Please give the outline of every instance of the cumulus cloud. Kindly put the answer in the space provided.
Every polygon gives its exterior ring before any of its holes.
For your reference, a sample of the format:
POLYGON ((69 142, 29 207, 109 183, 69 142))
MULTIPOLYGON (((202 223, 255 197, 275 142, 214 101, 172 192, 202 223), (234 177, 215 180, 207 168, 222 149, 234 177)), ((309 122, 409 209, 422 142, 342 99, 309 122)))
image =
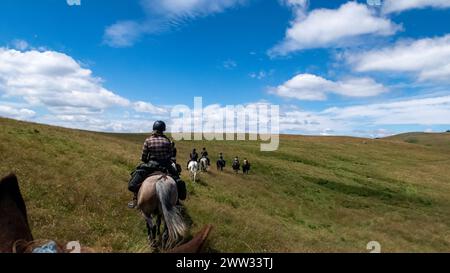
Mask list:
POLYGON ((168 111, 162 107, 159 107, 147 102, 140 101, 133 103, 134 109, 135 111, 141 113, 160 114, 166 114, 168 111))
POLYGON ((233 60, 229 59, 223 62, 223 67, 228 70, 232 70, 236 68, 237 66, 237 62, 233 60))
POLYGON ((12 118, 22 120, 28 120, 36 116, 36 112, 33 111, 33 110, 25 108, 10 106, 12 105, 1 105, 0 103, 0 116, 12 118))
POLYGON ((106 28, 104 36, 104 42, 110 46, 115 47, 126 47, 131 46, 137 42, 143 35, 159 33, 180 25, 186 22, 197 17, 204 17, 211 14, 220 13, 228 9, 246 2, 246 0, 217 0, 213 1, 207 0, 141 0, 141 6, 146 14, 146 18, 142 20, 130 20, 120 21, 106 28))
POLYGON ((74 107, 92 109, 104 109, 114 105, 125 106, 129 104, 128 100, 103 87, 101 79, 93 76, 92 71, 81 67, 79 63, 69 56, 65 54, 53 51, 48 51, 42 52, 34 50, 23 52, 4 48, 0 48, 0 92, 9 97, 20 97, 30 104, 35 105, 43 105, 49 107, 74 107))
POLYGON ((392 13, 401 12, 407 10, 415 9, 432 8, 450 8, 450 0, 385 0, 383 7, 383 13, 387 14, 392 13))
MULTIPOLYGON (((296 12, 296 17, 289 28, 286 32, 284 40, 269 51, 269 55, 275 56, 280 55, 286 55, 292 52, 312 48, 323 48, 341 46, 346 44, 349 40, 368 35, 383 36, 388 36, 395 33, 402 28, 386 18, 380 17, 366 5, 357 3, 352 1, 344 4, 337 9, 317 9, 312 11, 307 15, 303 12, 296 12)), ((299 4, 303 7, 302 0, 299 4)))
POLYGON ((358 122, 362 121, 376 125, 441 125, 450 124, 450 96, 437 97, 414 99, 383 103, 340 108, 336 107, 325 110, 322 114, 330 115, 337 119, 358 122))
POLYGON ((250 78, 255 79, 261 80, 267 77, 268 77, 272 76, 275 72, 276 71, 272 69, 272 70, 267 71, 263 70, 261 70, 258 72, 251 72, 249 75, 250 78))
POLYGON ((353 66, 356 71, 363 72, 375 71, 386 72, 392 72, 411 73, 416 76, 422 81, 431 80, 448 80, 450 77, 450 34, 442 37, 421 39, 419 40, 398 42, 396 45, 357 54, 347 54, 347 61, 353 66))
POLYGON ((81 4, 81 0, 66 0, 67 4, 70 6, 80 6, 81 4))
POLYGON ((324 100, 327 98, 327 94, 332 93, 344 96, 353 97, 366 97, 375 96, 387 91, 387 89, 381 84, 370 78, 351 78, 340 81, 333 81, 311 74, 300 74, 287 81, 283 84, 275 88, 271 88, 270 92, 279 96, 287 98, 293 98, 301 100, 324 100))
POLYGON ((104 87, 102 79, 94 76, 92 71, 83 67, 71 57, 63 53, 52 51, 39 51, 35 50, 21 51, 0 47, 0 116, 30 120, 67 127, 99 131, 131 131, 152 130, 143 125, 151 122, 155 115, 166 115, 168 110, 164 107, 159 107, 144 101, 131 102, 125 98, 104 87), (117 115, 124 110, 132 110, 136 112, 150 114, 143 117, 132 119, 117 115), (20 101, 20 104, 7 103, 8 100, 20 101))
POLYGON ((131 46, 138 41, 141 35, 145 30, 144 26, 134 21, 120 21, 106 28, 104 36, 104 42, 110 46, 115 47, 126 47, 131 46))
POLYGON ((191 17, 208 15, 212 13, 218 13, 223 11, 226 9, 245 2, 244 0, 217 0, 213 1, 209 0, 143 0, 142 2, 143 6, 148 13, 153 14, 162 14, 165 16, 187 16, 191 17))
POLYGON ((334 107, 326 109, 322 111, 307 111, 300 109, 286 110, 281 114, 280 121, 280 127, 283 132, 295 132, 305 134, 328 135, 352 135, 368 137, 381 137, 394 134, 398 132, 385 129, 386 126, 396 126, 400 125, 413 126, 429 126, 450 125, 450 96, 437 96, 437 97, 406 99, 381 103, 370 104, 342 107, 334 107))
POLYGON ((345 121, 341 120, 337 120, 327 115, 317 112, 307 111, 299 109, 295 109, 293 110, 285 111, 281 114, 280 121, 280 130, 283 132, 298 132, 302 134, 315 135, 325 135, 342 134, 352 129, 345 121))
POLYGON ((12 41, 12 44, 14 48, 18 50, 23 51, 29 48, 29 45, 27 41, 19 39, 16 39, 12 41))

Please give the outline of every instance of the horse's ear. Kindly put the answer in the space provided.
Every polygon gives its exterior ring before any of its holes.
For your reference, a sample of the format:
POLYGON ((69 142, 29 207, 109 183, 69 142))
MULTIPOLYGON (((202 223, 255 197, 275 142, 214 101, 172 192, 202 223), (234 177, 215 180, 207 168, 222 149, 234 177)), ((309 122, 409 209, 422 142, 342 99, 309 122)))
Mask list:
POLYGON ((18 191, 20 192, 18 184, 18 180, 15 174, 11 174, 1 179, 0 184, 0 198, 6 198, 7 196, 11 196, 15 195, 18 191))
POLYGON ((28 225, 28 221, 26 207, 20 190, 17 176, 15 174, 11 173, 11 174, 3 178, 0 182, 0 202, 6 199, 12 199, 15 203, 24 216, 27 223, 28 225))
POLYGON ((167 252, 170 253, 201 253, 208 237, 213 227, 212 225, 206 225, 201 231, 196 234, 192 240, 180 246, 174 248, 167 252))

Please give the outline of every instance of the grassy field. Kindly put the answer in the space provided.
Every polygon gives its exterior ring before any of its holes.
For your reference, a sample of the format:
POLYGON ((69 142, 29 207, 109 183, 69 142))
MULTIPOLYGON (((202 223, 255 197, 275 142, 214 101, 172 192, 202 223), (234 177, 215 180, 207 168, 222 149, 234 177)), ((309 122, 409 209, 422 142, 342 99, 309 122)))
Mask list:
MULTIPOLYGON (((378 140, 344 137, 322 137, 282 136, 278 152, 259 152, 259 142, 178 142, 178 160, 184 165, 191 148, 207 147, 214 163, 219 152, 224 152, 228 165, 224 173, 212 172, 200 175, 200 182, 195 184, 188 182, 189 197, 185 202, 187 220, 193 233, 210 222, 215 226, 210 238, 208 250, 212 252, 367 252, 366 245, 369 241, 380 241, 383 252, 450 252, 450 133, 444 134, 409 134, 378 140), (248 158, 252 164, 251 175, 233 174, 229 168, 230 159, 236 155, 248 158)), ((147 248, 145 224, 137 212, 126 207, 131 195, 127 190, 128 175, 139 162, 144 135, 104 134, 65 129, 4 119, 0 119, 0 176, 5 175, 12 171, 17 173, 28 206, 32 229, 36 238, 54 239, 62 241, 79 240, 83 244, 105 252, 146 252, 147 248)), ((183 171, 183 177, 188 181, 187 172, 183 171)))

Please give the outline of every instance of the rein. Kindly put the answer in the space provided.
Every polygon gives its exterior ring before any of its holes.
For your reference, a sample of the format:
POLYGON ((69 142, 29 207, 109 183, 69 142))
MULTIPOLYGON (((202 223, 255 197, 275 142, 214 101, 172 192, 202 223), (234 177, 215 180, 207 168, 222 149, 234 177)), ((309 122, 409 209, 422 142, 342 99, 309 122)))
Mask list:
POLYGON ((13 243, 12 249, 12 253, 62 253, 65 251, 62 251, 58 245, 53 241, 49 240, 37 240, 28 242, 22 239, 19 239, 13 243))

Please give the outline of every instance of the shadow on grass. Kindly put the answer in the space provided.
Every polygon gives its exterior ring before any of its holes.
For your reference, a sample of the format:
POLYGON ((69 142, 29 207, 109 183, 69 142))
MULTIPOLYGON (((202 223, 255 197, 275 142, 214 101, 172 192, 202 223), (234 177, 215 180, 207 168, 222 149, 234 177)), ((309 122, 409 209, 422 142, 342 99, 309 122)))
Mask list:
POLYGON ((324 188, 341 193, 349 195, 355 195, 361 197, 367 197, 376 198, 380 200, 388 203, 397 205, 404 202, 411 202, 427 206, 432 205, 431 201, 425 199, 420 197, 414 196, 408 196, 403 193, 395 191, 391 189, 377 187, 373 184, 373 188, 362 186, 349 185, 332 181, 328 179, 319 178, 307 176, 303 176, 301 177, 307 181, 312 182, 324 188))

